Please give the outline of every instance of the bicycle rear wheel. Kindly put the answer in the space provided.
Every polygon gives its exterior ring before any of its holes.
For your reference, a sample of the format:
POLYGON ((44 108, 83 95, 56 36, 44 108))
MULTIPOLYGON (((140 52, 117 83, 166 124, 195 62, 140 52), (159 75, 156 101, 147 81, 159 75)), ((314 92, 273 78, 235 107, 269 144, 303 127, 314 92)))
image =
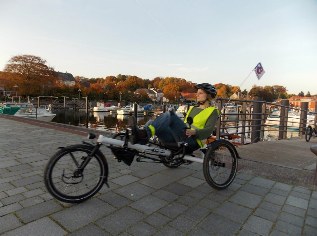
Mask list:
POLYGON ((236 150, 234 146, 229 142, 225 140, 217 140, 210 144, 208 148, 204 158, 203 167, 204 176, 208 184, 214 188, 221 190, 227 188, 231 184, 234 179, 236 175, 238 164, 238 155, 236 150))
POLYGON ((308 126, 305 131, 305 138, 306 142, 309 142, 312 136, 313 131, 311 126, 308 126))
POLYGON ((83 145, 75 145, 64 148, 59 151, 50 159, 45 168, 44 173, 44 179, 45 185, 50 194, 57 199, 63 202, 70 203, 80 203, 92 197, 100 190, 107 179, 108 173, 108 166, 106 160, 101 152, 98 151, 91 159, 82 172, 78 168, 91 152, 94 146, 83 145))

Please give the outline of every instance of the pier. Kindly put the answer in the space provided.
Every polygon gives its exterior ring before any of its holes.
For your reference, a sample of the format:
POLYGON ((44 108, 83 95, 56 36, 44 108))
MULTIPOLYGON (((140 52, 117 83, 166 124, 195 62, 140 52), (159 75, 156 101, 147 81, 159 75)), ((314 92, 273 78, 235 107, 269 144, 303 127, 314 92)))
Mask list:
POLYGON ((310 145, 317 143, 317 139, 312 138, 309 144, 300 138, 256 143, 236 147, 240 156, 238 175, 231 186, 222 192, 212 189, 204 180, 201 164, 197 163, 182 166, 176 169, 169 169, 160 164, 135 162, 130 166, 117 162, 109 149, 102 147, 109 165, 109 189, 105 185, 96 196, 86 202, 77 205, 65 204, 53 199, 46 191, 43 180, 43 169, 49 158, 59 147, 79 143, 85 138, 87 132, 85 128, 2 115, 0 119, 0 234, 7 235, 141 235, 317 235, 317 208, 316 157, 309 149, 310 145))

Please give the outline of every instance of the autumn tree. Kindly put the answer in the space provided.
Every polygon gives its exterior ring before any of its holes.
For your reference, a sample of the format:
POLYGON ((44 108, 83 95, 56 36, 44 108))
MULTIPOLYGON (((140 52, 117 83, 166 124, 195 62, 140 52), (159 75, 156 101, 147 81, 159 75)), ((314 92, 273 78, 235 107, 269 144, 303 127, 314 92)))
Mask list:
POLYGON ((149 79, 145 79, 143 80, 144 82, 144 88, 145 88, 149 89, 153 87, 150 80, 149 79))
POLYGON ((195 85, 195 84, 186 81, 185 79, 172 77, 167 77, 163 79, 154 78, 156 84, 159 80, 159 82, 156 88, 161 89, 163 92, 165 97, 169 99, 170 100, 179 100, 181 95, 181 92, 196 92, 195 85))
POLYGON ((248 92, 245 88, 241 93, 243 96, 244 97, 246 98, 248 94, 248 92))
POLYGON ((182 79, 180 80, 178 85, 179 85, 180 92, 184 92, 195 93, 196 91, 195 84, 191 82, 186 81, 185 79, 182 79))
POLYGON ((134 101, 138 102, 141 102, 146 103, 151 102, 151 100, 145 90, 141 90, 138 94, 134 94, 134 98, 137 99, 134 101))
POLYGON ((275 94, 274 88, 271 86, 264 86, 263 91, 263 92, 262 96, 264 100, 268 102, 272 102, 277 99, 276 95, 275 94))
POLYGON ((272 102, 273 100, 272 88, 269 87, 271 86, 264 86, 266 87, 258 86, 253 86, 249 93, 252 99, 257 98, 261 100, 267 101, 268 102, 272 102))
POLYGON ((117 84, 118 88, 122 91, 135 91, 135 90, 140 88, 144 88, 144 83, 143 79, 140 78, 136 76, 129 76, 123 81, 119 81, 117 84))
POLYGON ((178 85, 180 81, 180 79, 179 78, 171 77, 167 77, 163 79, 162 79, 159 84, 159 89, 164 90, 167 85, 171 84, 178 85))
POLYGON ((249 93, 249 97, 250 95, 251 99, 254 99, 256 97, 261 97, 262 95, 263 88, 259 86, 255 86, 255 85, 250 89, 249 93))
MULTIPOLYGON (((20 91, 20 85, 22 81, 22 77, 20 74, 14 73, 4 72, 0 72, 0 87, 4 89, 5 92, 11 91, 11 94, 16 95, 21 95, 20 91)), ((5 95, 4 93, 3 96, 5 95)))
POLYGON ((171 101, 177 101, 175 100, 179 99, 180 94, 179 91, 179 86, 177 84, 173 83, 168 83, 170 84, 166 84, 162 90, 164 94, 164 98, 165 97, 171 101))
POLYGON ((241 91, 240 87, 238 86, 232 86, 231 88, 231 92, 234 93, 240 93, 241 91))
POLYGON ((109 100, 118 100, 119 102, 120 97, 119 93, 122 92, 118 90, 117 85, 118 81, 119 81, 117 77, 113 76, 107 76, 104 80, 103 82, 105 98, 109 100))
POLYGON ((231 91, 230 86, 225 84, 219 83, 217 84, 215 84, 215 88, 217 89, 217 96, 222 98, 226 98, 230 97, 231 93, 232 95, 231 91))
POLYGON ((164 79, 161 77, 156 77, 151 81, 153 82, 151 82, 153 87, 157 89, 159 88, 159 86, 160 82, 164 79))
POLYGON ((287 92, 286 87, 278 85, 273 85, 272 87, 273 89, 274 99, 283 98, 281 99, 285 99, 289 96, 287 96, 287 92))
POLYGON ((32 95, 30 96, 42 95, 51 90, 51 88, 55 86, 56 74, 53 68, 46 65, 46 60, 43 59, 37 56, 29 55, 19 55, 11 58, 6 65, 4 69, 5 72, 8 72, 22 76, 22 82, 19 86, 19 90, 22 95, 32 95))
POLYGON ((298 96, 303 97, 304 96, 304 92, 302 90, 298 95, 298 96))
POLYGON ((118 74, 116 78, 120 81, 123 81, 127 79, 128 76, 127 75, 123 75, 119 74, 119 76, 118 74))

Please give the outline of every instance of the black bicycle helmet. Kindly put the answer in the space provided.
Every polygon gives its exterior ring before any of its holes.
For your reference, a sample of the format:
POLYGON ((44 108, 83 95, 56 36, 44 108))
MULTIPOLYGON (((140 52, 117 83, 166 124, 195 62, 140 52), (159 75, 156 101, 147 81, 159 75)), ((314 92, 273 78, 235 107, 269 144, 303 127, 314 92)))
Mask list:
POLYGON ((217 92, 216 88, 212 85, 208 83, 200 83, 202 84, 198 84, 194 87, 196 87, 196 89, 203 89, 206 93, 210 94, 213 98, 216 97, 217 93, 217 92))

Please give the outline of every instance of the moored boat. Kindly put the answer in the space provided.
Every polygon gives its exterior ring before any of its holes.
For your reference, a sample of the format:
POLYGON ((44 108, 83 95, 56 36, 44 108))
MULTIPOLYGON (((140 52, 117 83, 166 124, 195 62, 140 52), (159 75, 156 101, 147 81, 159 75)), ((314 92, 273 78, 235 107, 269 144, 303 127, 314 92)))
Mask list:
POLYGON ((20 107, 19 103, 9 103, 8 102, 0 104, 0 114, 14 115, 20 108, 20 107))
POLYGON ((19 110, 14 114, 14 116, 26 118, 30 118, 44 121, 48 122, 52 121, 56 114, 52 113, 52 111, 46 108, 38 107, 40 108, 33 107, 35 106, 31 103, 27 103, 23 105, 22 104, 19 110))
MULTIPOLYGON (((300 115, 299 112, 298 112, 291 110, 289 112, 288 110, 287 126, 289 128, 294 128, 298 129, 300 125, 301 121, 300 115)), ((281 120, 280 111, 278 110, 273 110, 269 115, 266 120, 265 123, 265 125, 272 126, 279 126, 280 124, 280 118, 281 120)), ((314 115, 307 115, 307 120, 306 125, 311 125, 314 123, 315 117, 314 115)))
POLYGON ((93 107, 93 111, 96 112, 106 112, 117 111, 115 110, 119 109, 119 107, 114 105, 109 105, 108 107, 106 103, 106 106, 104 102, 97 102, 97 106, 93 107))
MULTIPOLYGON (((133 114, 134 110, 134 106, 126 105, 128 106, 121 107, 121 108, 117 110, 117 114, 120 115, 126 115, 133 114)), ((137 110, 137 115, 139 116, 144 115, 144 108, 138 105, 137 110)))
POLYGON ((242 106, 232 103, 226 103, 222 109, 221 114, 223 115, 223 119, 229 122, 238 122, 239 120, 239 108, 242 106))

